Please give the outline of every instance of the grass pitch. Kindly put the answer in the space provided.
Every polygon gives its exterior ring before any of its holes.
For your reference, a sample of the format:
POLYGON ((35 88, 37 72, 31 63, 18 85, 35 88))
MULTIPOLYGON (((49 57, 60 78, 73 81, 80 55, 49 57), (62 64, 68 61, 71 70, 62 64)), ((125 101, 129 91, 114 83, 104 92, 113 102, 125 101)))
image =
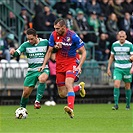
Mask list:
POLYGON ((19 107, 17 106, 0 106, 0 133, 7 133, 5 132, 12 133, 119 133, 117 132, 124 133, 133 133, 133 113, 132 109, 130 110, 125 110, 125 104, 119 104, 119 110, 111 110, 113 104, 75 104, 75 108, 74 112, 75 116, 74 119, 70 119, 68 115, 69 114, 65 114, 63 109, 65 105, 61 104, 62 105, 51 106, 49 107, 42 105, 42 109, 36 110, 30 105, 27 106, 28 114, 29 112, 27 119, 16 119, 15 116, 15 110, 19 107))

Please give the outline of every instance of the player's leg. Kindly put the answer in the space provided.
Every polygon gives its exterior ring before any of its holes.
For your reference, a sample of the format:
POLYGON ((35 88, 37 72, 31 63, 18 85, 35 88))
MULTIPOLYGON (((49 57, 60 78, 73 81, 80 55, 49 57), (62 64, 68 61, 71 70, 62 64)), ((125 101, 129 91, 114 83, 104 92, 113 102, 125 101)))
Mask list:
POLYGON ((111 108, 114 110, 118 110, 118 106, 120 93, 120 89, 118 88, 120 88, 120 84, 122 79, 122 71, 119 69, 115 69, 114 72, 114 92, 113 90, 114 98, 114 106, 111 108))
POLYGON ((35 85, 35 74, 32 72, 28 72, 25 78, 24 83, 24 87, 21 99, 20 104, 20 106, 25 108, 29 100, 29 97, 35 85))
POLYGON ((132 93, 131 90, 132 74, 130 74, 130 68, 129 70, 125 70, 124 76, 125 74, 126 76, 125 75, 123 80, 125 83, 125 89, 126 103, 126 109, 129 110, 130 108, 131 94, 132 93))
MULTIPOLYGON (((46 80, 48 79, 49 71, 45 71, 45 72, 41 74, 38 78, 39 82, 37 89, 36 100, 35 101, 34 108, 37 109, 41 108, 40 102, 43 96, 45 88, 46 88, 46 80)), ((39 71, 39 73, 40 73, 40 72, 39 71)))
POLYGON ((125 94, 126 98, 126 109, 129 110, 130 108, 131 94, 131 88, 130 90, 131 86, 130 88, 130 83, 125 83, 125 92, 126 96, 125 94))
POLYGON ((29 100, 29 97, 34 87, 24 87, 23 92, 21 97, 20 106, 26 108, 26 106, 29 100))

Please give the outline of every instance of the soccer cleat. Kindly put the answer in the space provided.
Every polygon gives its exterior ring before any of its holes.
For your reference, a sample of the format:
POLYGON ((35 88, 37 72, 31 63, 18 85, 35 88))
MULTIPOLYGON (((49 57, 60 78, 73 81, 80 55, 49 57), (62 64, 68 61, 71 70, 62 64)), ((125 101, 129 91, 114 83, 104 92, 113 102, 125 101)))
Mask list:
POLYGON ((80 82, 79 85, 81 86, 80 93, 81 97, 85 97, 86 93, 85 88, 84 90, 85 84, 84 82, 80 82))
POLYGON ((71 118, 75 117, 74 116, 73 110, 67 106, 65 106, 64 109, 67 114, 68 112, 68 114, 70 117, 71 118))
POLYGON ((112 108, 112 110, 118 110, 118 105, 114 105, 112 108))
POLYGON ((41 107, 40 103, 39 102, 35 102, 34 107, 34 109, 40 109, 41 107))
POLYGON ((128 105, 126 105, 126 110, 130 110, 130 106, 128 105))

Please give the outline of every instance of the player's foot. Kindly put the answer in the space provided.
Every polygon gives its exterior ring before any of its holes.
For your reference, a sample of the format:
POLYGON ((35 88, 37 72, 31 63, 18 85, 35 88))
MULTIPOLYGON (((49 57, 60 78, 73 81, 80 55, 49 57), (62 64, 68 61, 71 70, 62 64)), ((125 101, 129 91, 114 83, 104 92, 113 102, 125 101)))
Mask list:
POLYGON ((130 110, 130 106, 128 105, 126 105, 126 110, 130 110))
POLYGON ((72 118, 74 117, 74 113, 72 109, 67 106, 65 106, 64 109, 66 113, 69 113, 67 114, 71 117, 69 118, 72 118))
POLYGON ((112 110, 118 110, 118 105, 114 105, 112 108, 112 110))
POLYGON ((34 109, 40 109, 41 107, 40 103, 39 102, 35 102, 34 107, 34 109))
POLYGON ((80 82, 79 85, 81 86, 80 93, 81 97, 85 97, 86 93, 85 88, 84 90, 85 84, 84 82, 80 82))

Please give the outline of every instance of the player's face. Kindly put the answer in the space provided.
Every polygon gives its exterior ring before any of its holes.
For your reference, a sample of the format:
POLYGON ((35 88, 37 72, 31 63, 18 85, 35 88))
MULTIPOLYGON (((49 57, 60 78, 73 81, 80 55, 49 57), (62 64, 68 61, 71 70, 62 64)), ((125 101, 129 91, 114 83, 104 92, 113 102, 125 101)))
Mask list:
POLYGON ((123 44, 125 42, 126 38, 126 34, 123 32, 124 33, 120 33, 118 37, 121 44, 123 44))
POLYGON ((37 36, 29 35, 27 35, 27 40, 31 43, 29 44, 33 44, 31 45, 37 44, 37 36))
POLYGON ((66 27, 64 26, 60 26, 60 24, 58 22, 55 26, 54 24, 54 28, 57 33, 57 35, 61 36, 65 33, 66 29, 66 27))

